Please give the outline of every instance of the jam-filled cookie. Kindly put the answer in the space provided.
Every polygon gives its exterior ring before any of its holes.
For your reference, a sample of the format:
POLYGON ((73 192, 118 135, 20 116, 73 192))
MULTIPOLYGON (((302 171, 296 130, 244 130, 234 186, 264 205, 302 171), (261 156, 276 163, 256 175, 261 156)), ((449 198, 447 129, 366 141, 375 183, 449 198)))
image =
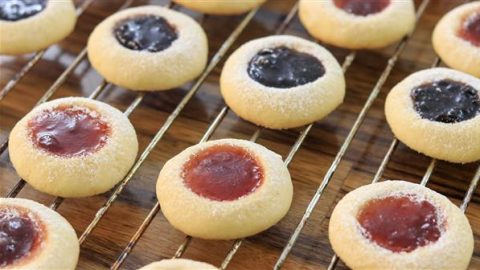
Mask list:
POLYGON ((415 23, 415 14, 413 0, 327 0, 323 1, 313 0, 300 0, 299 15, 301 21, 311 35, 318 39, 330 44, 340 47, 354 49, 369 49, 385 47, 394 43, 413 30, 415 23))
POLYGON ((138 270, 214 270, 219 269, 209 264, 201 262, 185 259, 166 259, 161 261, 152 263, 145 266, 138 270))
POLYGON ((89 38, 87 48, 90 61, 93 67, 108 81, 132 90, 143 90, 147 91, 166 90, 177 87, 197 77, 206 66, 208 50, 206 34, 196 21, 184 14, 158 6, 143 6, 124 10, 109 17, 96 27, 89 38))
POLYGON ((480 160, 480 79, 457 71, 445 68, 434 68, 417 72, 409 76, 394 87, 387 96, 385 107, 386 119, 396 137, 412 149, 434 158, 459 163, 465 163, 480 160))
POLYGON ((44 49, 53 44, 63 39, 73 31, 76 21, 75 8, 71 0, 56 1, 54 0, 2 0, 0 3, 0 54, 18 54, 29 53, 44 49))
POLYGON ((244 13, 257 7, 264 3, 267 0, 244 0, 240 1, 222 0, 211 0, 207 1, 189 0, 172 0, 175 2, 189 8, 202 13, 217 15, 235 15, 244 13))
POLYGON ((260 232, 267 229, 277 223, 288 211, 292 200, 293 188, 289 173, 280 156, 260 145, 248 141, 232 139, 224 139, 199 144, 188 148, 167 162, 159 174, 157 185, 157 195, 163 212, 168 221, 176 228, 189 235, 205 239, 232 239, 246 237, 260 232))
POLYGON ((422 269, 467 269, 473 252, 473 234, 467 219, 460 209, 442 195, 420 185, 401 181, 386 181, 361 187, 347 194, 337 205, 333 211, 329 225, 329 239, 336 254, 352 269, 407 269, 411 270, 422 269))
POLYGON ((79 255, 79 244, 75 231, 67 221, 58 213, 40 204, 30 200, 22 199, 0 198, 0 269, 75 269, 79 255))
POLYGON ((221 92, 226 102, 233 111, 241 117, 258 125, 270 128, 279 129, 298 127, 318 120, 324 117, 342 103, 345 93, 345 81, 342 69, 334 57, 326 49, 315 43, 297 37, 283 35, 261 38, 248 42, 235 51, 227 60, 223 69, 220 80, 221 92))
POLYGON ((480 2, 476 1, 459 6, 448 13, 438 22, 433 33, 433 45, 435 50, 444 62, 451 67, 471 74, 480 78, 480 2))
POLYGON ((18 174, 35 188, 43 192, 62 197, 78 197, 94 195, 104 192, 110 189, 124 177, 134 162, 137 154, 138 144, 135 131, 127 117, 118 110, 104 103, 84 98, 62 98, 42 104, 34 109, 16 124, 10 135, 10 158, 18 174))

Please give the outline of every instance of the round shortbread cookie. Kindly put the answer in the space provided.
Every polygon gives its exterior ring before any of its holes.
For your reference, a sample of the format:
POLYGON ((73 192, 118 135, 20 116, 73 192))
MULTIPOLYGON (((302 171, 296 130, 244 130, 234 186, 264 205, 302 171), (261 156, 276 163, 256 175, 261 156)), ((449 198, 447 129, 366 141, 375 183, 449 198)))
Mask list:
POLYGON ((75 231, 68 222, 61 215, 45 206, 33 201, 24 199, 0 198, 0 234, 1 238, 0 245, 0 268, 5 269, 75 269, 76 267, 79 255, 79 243, 75 231))
POLYGON ((302 126, 321 119, 327 115, 343 102, 345 91, 345 81, 342 69, 334 57, 326 49, 315 43, 294 36, 280 35, 261 38, 248 42, 235 51, 227 60, 222 71, 220 81, 221 92, 226 102, 231 109, 242 118, 261 126, 277 129, 284 129, 302 126))
POLYGON ((398 41, 413 30, 415 23, 415 14, 413 1, 409 0, 329 0, 322 1, 314 0, 300 0, 299 15, 301 21, 311 35, 316 38, 326 43, 345 48, 354 49, 371 49, 384 47, 392 44, 398 41))
POLYGON ((455 69, 480 77, 480 2, 476 1, 475 2, 464 4, 450 11, 439 21, 434 30, 432 40, 434 48, 440 57, 446 64, 455 69))
POLYGON ((480 101, 479 97, 480 85, 479 79, 467 74, 447 68, 434 68, 413 73, 395 86, 387 96, 385 107, 386 119, 396 137, 412 149, 431 157, 452 162, 465 163, 480 160, 480 101))
POLYGON ((89 37, 87 49, 89 59, 95 69, 108 81, 120 86, 133 90, 143 90, 147 91, 168 90, 182 85, 198 76, 206 66, 208 54, 208 47, 206 34, 198 23, 190 17, 179 12, 156 6, 143 6, 124 10, 109 17, 97 26, 89 37))
POLYGON ((57 42, 63 39, 73 31, 76 21, 76 16, 74 4, 71 0, 2 0, 0 3, 0 54, 21 54, 34 52, 44 49, 57 42))
POLYGON ((329 239, 336 254, 352 269, 412 269, 467 269, 472 255, 474 242, 472 230, 466 217, 459 208, 442 195, 420 185, 401 181, 386 181, 360 187, 349 193, 338 203, 332 213, 329 225, 329 239))
POLYGON ((89 196, 105 192, 121 181, 135 161, 138 149, 138 143, 135 131, 128 119, 123 113, 107 104, 84 98, 63 98, 45 103, 35 108, 17 123, 10 134, 9 141, 10 158, 18 174, 35 188, 43 192, 62 197, 78 197, 89 196))
POLYGON ((262 146, 249 141, 232 139, 224 139, 198 144, 186 149, 166 163, 159 175, 156 190, 162 211, 167 219, 174 227, 191 236, 206 239, 234 239, 250 236, 265 230, 277 223, 289 210, 293 194, 293 187, 289 173, 280 156, 262 146))

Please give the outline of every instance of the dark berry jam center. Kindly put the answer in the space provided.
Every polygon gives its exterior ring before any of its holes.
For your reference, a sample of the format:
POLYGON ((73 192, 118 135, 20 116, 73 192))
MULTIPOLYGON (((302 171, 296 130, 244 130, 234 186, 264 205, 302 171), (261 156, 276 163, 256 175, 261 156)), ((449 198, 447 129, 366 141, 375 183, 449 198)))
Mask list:
POLYGON ((478 11, 467 17, 463 22, 461 28, 459 32, 460 37, 461 37, 472 44, 477 47, 480 47, 480 10, 478 10, 478 11))
POLYGON ((347 12, 348 13, 360 16, 366 16, 378 13, 382 11, 390 4, 390 0, 334 0, 335 6, 347 12))
POLYGON ((242 148, 229 145, 217 145, 208 148, 195 155, 184 165, 183 172, 184 183, 194 192, 199 195, 217 201, 230 201, 235 200, 254 191, 262 184, 263 178, 263 172, 261 167, 256 160, 249 152, 242 148))
POLYGON ((22 208, 1 206, 0 211, 0 268, 2 268, 13 264, 17 261, 33 253, 39 246, 43 239, 43 229, 38 219, 33 214, 22 208))
POLYGON ((133 50, 154 52, 158 52, 166 49, 179 37, 174 27, 168 23, 169 22, 162 17, 153 15, 145 15, 123 20, 114 30, 114 34, 118 42, 127 48, 133 50))
POLYGON ((413 101, 415 110, 417 111, 422 118, 428 119, 434 121, 446 123, 455 123, 470 119, 480 114, 480 101, 478 91, 471 86, 463 83, 447 79, 424 84, 413 89, 411 93, 411 97, 413 101))
POLYGON ((296 51, 283 46, 274 48, 264 49, 258 52, 251 60, 248 66, 248 73, 251 78, 260 83, 269 87, 284 88, 288 88, 306 84, 314 81, 325 74, 325 69, 321 62, 315 57, 309 54, 296 51))
POLYGON ((441 235, 436 208, 430 202, 423 200, 418 200, 410 196, 391 196, 383 198, 371 200, 364 205, 357 218, 358 221, 364 230, 365 237, 382 247, 390 250, 394 252, 410 252, 418 248, 437 241, 441 235))
POLYGON ((47 5, 47 0, 0 0, 0 20, 11 21, 16 21, 30 17, 44 10, 47 5))
POLYGON ((35 146, 55 155, 69 157, 73 156, 86 155, 97 151, 105 145, 111 132, 109 125, 101 119, 98 113, 88 108, 71 106, 63 106, 44 111, 29 121, 29 126, 31 138, 35 146))

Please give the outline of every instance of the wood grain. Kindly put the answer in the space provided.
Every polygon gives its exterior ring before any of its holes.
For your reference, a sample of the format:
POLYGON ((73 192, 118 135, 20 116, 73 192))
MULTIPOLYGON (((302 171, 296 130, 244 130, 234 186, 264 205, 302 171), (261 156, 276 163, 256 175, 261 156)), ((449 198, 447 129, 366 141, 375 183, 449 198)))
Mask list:
MULTIPOLYGON (((327 238, 328 217, 335 203, 347 192, 371 181, 393 138, 383 113, 385 97, 391 87, 412 72, 429 67, 436 58, 429 39, 435 24, 442 15, 462 1, 436 0, 430 3, 418 26, 345 155, 319 203, 284 265, 284 269, 311 269, 326 268, 333 254, 327 238)), ((271 269, 301 217, 307 205, 329 167, 393 51, 394 46, 382 50, 360 51, 346 74, 348 88, 344 104, 326 118, 316 123, 289 167, 294 181, 295 194, 291 210, 283 220, 267 231, 245 240, 228 269, 271 269)), ((159 170, 168 159, 185 148, 198 142, 224 104, 219 92, 218 83, 222 62, 210 75, 92 233, 82 246, 78 269, 107 269, 114 262, 156 201, 154 187, 159 170)), ((81 50, 94 26, 118 8, 125 0, 107 0, 94 2, 80 18, 74 33, 60 43, 48 49, 44 57, 0 104, 0 143, 4 142, 15 123, 33 107, 36 102, 81 50)), ((155 218, 123 265, 122 269, 136 269, 150 262, 173 256, 185 236, 171 227, 160 212, 155 218)), ((167 92, 149 93, 130 118, 139 136, 142 151, 192 85, 188 84, 180 88, 167 92)), ((478 164, 457 165, 439 161, 428 186, 460 204, 478 164)), ((249 40, 272 34, 281 23, 289 9, 295 4, 295 0, 270 0, 255 16, 253 20, 235 43, 233 49, 249 40)), ((382 179, 401 179, 419 183, 430 161, 428 157, 420 155, 400 144, 395 151, 382 179)), ((66 199, 57 210, 68 219, 80 235, 109 196, 108 194, 80 199, 66 199)), ((219 49, 225 39, 241 20, 242 16, 231 17, 205 16, 182 8, 175 7, 202 22, 209 38, 210 56, 219 49)), ((88 96, 102 79, 85 59, 52 98, 68 96, 88 96)), ((209 262, 219 267, 234 241, 208 241, 193 239, 184 257, 209 262)), ((214 139, 227 137, 248 139, 255 131, 255 126, 240 119, 230 111, 213 135, 214 139)), ((264 130, 258 142, 285 156, 302 129, 282 131, 264 130)), ((477 191, 466 213, 475 232, 475 250, 470 269, 480 269, 480 202, 477 191)), ((120 109, 125 109, 135 97, 136 93, 112 86, 98 98, 120 109)), ((0 194, 5 195, 19 179, 10 163, 7 150, 0 158, 0 194)), ((13 57, 1 56, 0 87, 4 86, 11 77, 29 60, 29 56, 13 57)), ((33 199, 49 206, 55 198, 36 191, 27 185, 18 196, 33 199)), ((285 31, 289 34, 309 38, 297 17, 285 31)), ((349 51, 328 47, 341 63, 349 51)), ((154 1, 138 0, 133 5, 166 4, 163 0, 154 1)), ((337 269, 346 268, 340 262, 337 269)))

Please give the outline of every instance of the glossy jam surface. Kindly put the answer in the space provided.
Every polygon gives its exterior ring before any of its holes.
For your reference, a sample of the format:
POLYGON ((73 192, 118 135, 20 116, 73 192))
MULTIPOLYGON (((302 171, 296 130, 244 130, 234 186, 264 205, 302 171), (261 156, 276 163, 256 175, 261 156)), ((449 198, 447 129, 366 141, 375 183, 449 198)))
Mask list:
POLYGON ((0 0, 0 20, 11 21, 16 21, 30 17, 44 10, 47 5, 47 0, 0 0))
POLYGON ((258 188, 263 183, 263 170, 254 157, 244 149, 236 146, 226 145, 216 145, 206 149, 191 157, 189 161, 184 165, 183 172, 184 183, 194 192, 203 197, 218 201, 232 201, 249 194, 258 188))
POLYGON ((480 47, 480 10, 478 10, 478 11, 467 17, 465 19, 462 24, 462 26, 459 32, 460 37, 461 37, 472 44, 477 47, 480 47))
POLYGON ((359 16, 366 16, 378 13, 382 11, 390 4, 390 0, 334 0, 335 6, 347 12, 348 13, 353 14, 359 16))
POLYGON ((163 17, 151 15, 145 15, 128 19, 121 22, 114 30, 114 34, 119 43, 125 47, 133 50, 154 52, 158 52, 167 49, 178 37, 178 35, 175 28, 166 21, 163 17))
POLYGON ((325 74, 325 69, 321 62, 315 57, 309 54, 300 52, 284 47, 277 47, 275 48, 263 49, 254 56, 249 63, 247 72, 252 79, 266 86, 280 88, 288 88, 306 84, 314 81, 325 74))
POLYGON ((2 268, 13 264, 19 260, 33 253, 40 244, 43 239, 43 227, 35 216, 27 210, 22 208, 0 206, 0 268, 2 268))
POLYGON ((447 79, 436 81, 431 83, 427 83, 413 89, 411 95, 415 110, 419 113, 422 118, 428 119, 434 121, 446 123, 455 123, 470 119, 480 114, 480 100, 478 91, 471 86, 463 83, 447 79))
POLYGON ((430 202, 423 200, 417 200, 411 196, 391 196, 383 198, 371 200, 364 205, 357 218, 358 221, 363 228, 366 237, 378 245, 394 252, 410 252, 418 248, 429 244, 438 240, 441 234, 436 208, 430 202))
POLYGON ((31 139, 37 147, 55 155, 67 157, 85 155, 95 152, 102 148, 106 143, 111 132, 109 125, 101 119, 98 113, 88 108, 67 106, 65 107, 59 107, 41 112, 28 123, 30 132, 31 139))

